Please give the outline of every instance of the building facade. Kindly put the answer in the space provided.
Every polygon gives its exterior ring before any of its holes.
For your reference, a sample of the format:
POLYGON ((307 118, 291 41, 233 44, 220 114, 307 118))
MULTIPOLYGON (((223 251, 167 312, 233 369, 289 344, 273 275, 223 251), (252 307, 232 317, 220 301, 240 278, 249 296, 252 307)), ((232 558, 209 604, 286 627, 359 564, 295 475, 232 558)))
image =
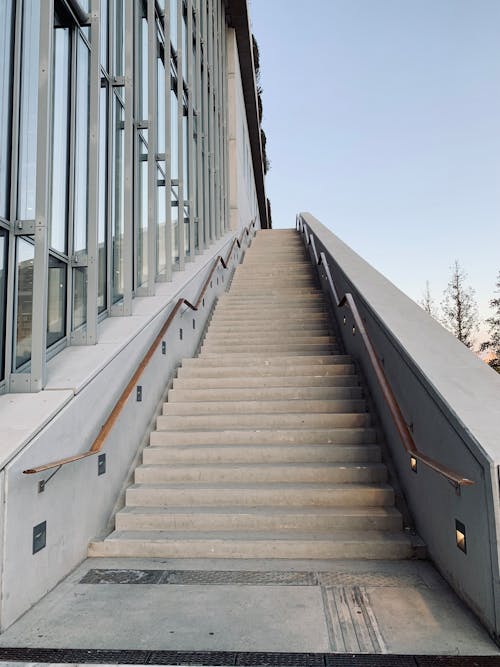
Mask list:
POLYGON ((99 326, 104 318, 131 316, 133 297, 155 295, 158 283, 172 281, 172 276, 230 231, 253 220, 267 227, 254 73, 246 2, 213 0, 6 0, 0 3, 0 335, 0 392, 36 392, 47 386, 47 362, 68 346, 93 345, 99 341, 99 326))

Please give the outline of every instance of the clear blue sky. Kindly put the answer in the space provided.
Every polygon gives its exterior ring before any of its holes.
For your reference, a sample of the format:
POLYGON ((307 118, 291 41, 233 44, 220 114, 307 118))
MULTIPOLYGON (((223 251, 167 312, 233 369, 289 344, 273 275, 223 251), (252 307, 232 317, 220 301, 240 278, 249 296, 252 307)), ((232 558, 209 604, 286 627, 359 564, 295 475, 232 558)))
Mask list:
POLYGON ((500 0, 268 0, 249 0, 252 27, 260 47, 265 129, 272 168, 266 179, 267 194, 271 198, 274 228, 294 226, 296 211, 308 210, 415 300, 420 298, 427 279, 438 304, 449 277, 449 267, 456 258, 463 264, 476 291, 482 315, 488 314, 487 307, 500 266, 500 0))

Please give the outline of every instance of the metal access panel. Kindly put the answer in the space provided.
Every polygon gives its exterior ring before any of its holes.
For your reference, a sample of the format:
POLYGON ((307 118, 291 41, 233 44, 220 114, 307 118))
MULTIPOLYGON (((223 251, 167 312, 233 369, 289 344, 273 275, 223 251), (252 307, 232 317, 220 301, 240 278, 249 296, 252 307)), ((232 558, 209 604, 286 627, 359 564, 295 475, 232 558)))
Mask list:
POLYGON ((33 531, 33 549, 32 553, 34 554, 38 552, 43 549, 46 545, 46 521, 43 522, 34 526, 33 531))

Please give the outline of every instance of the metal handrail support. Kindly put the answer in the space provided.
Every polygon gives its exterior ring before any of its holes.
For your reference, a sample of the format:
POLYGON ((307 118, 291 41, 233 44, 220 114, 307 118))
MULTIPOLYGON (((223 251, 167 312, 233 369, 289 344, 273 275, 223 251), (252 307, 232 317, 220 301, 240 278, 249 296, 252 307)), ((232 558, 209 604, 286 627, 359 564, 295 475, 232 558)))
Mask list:
POLYGON ((182 296, 178 299, 163 325, 126 386, 88 451, 83 453, 24 470, 23 474, 35 474, 81 460, 99 453, 118 418, 126 402, 132 393, 142 373, 145 369, 180 309, 185 304, 189 310, 197 311, 217 267, 220 261, 224 269, 228 268, 230 258, 235 245, 241 248, 244 235, 250 236, 249 228, 255 228, 255 220, 250 225, 243 229, 240 239, 234 238, 225 260, 220 254, 215 258, 212 268, 194 304, 182 296))
POLYGON ((353 334, 359 333, 366 349, 370 363, 373 369, 383 397, 386 403, 405 451, 412 457, 444 477, 455 487, 456 492, 460 495, 461 487, 471 485, 475 482, 459 474, 432 458, 419 451, 413 439, 396 398, 389 383, 371 340, 367 332, 352 293, 347 293, 340 299, 324 252, 317 256, 313 235, 299 218, 297 224, 297 229, 303 233, 308 245, 312 245, 317 265, 323 265, 330 290, 336 307, 340 308, 348 306, 354 319, 353 334))

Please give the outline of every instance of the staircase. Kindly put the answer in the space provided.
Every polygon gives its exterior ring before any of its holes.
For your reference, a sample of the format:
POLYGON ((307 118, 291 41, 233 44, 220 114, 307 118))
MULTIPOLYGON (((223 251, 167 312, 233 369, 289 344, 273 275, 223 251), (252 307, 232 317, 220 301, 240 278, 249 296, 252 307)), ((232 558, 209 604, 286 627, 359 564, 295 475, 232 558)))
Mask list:
POLYGON ((394 490, 386 484, 387 473, 351 358, 342 354, 330 326, 324 298, 298 233, 292 230, 259 231, 241 266, 236 270, 229 292, 220 297, 198 357, 184 360, 143 456, 143 463, 135 470, 135 483, 126 491, 126 506, 116 514, 116 529, 105 540, 91 542, 88 555, 109 557, 332 558, 396 559, 413 555, 409 539, 402 531, 402 518, 394 506, 394 490))

